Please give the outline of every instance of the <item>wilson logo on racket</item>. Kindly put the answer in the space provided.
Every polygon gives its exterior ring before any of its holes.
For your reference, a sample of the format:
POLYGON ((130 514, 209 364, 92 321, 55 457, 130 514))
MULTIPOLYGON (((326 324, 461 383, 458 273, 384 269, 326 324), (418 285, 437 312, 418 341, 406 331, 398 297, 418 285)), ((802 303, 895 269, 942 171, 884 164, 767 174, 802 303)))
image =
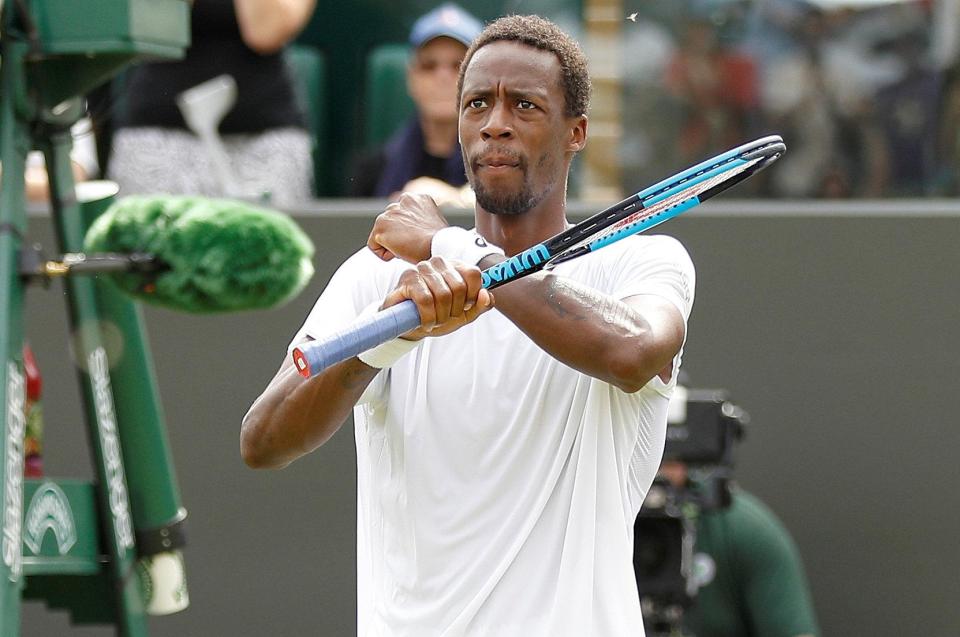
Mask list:
POLYGON ((491 283, 516 278, 516 274, 535 268, 550 259, 549 250, 542 244, 538 244, 506 260, 488 268, 482 272, 482 284, 486 289, 491 283))

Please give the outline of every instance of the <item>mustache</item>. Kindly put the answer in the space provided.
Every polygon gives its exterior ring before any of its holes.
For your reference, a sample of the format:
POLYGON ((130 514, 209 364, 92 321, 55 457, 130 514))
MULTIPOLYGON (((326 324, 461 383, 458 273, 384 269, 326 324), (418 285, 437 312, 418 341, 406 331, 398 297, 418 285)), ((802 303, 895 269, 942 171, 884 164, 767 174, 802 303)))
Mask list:
POLYGON ((483 151, 476 154, 470 159, 470 166, 475 170, 483 164, 489 164, 493 159, 498 163, 515 163, 520 168, 525 171, 527 166, 526 158, 518 152, 512 149, 505 147, 487 147, 483 151))

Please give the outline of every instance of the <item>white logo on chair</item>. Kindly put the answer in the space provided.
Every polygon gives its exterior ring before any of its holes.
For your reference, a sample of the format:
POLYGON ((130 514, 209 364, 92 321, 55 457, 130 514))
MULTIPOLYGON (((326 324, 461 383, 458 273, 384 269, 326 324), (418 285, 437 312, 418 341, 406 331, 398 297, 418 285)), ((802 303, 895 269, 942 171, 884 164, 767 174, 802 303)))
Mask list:
POLYGON ((53 531, 59 555, 66 555, 76 542, 77 538, 76 527, 72 510, 68 498, 59 486, 52 482, 46 482, 39 487, 31 499, 25 518, 23 533, 24 544, 35 556, 40 554, 44 538, 48 531, 53 531))
POLYGON ((22 555, 20 538, 21 530, 23 476, 25 420, 24 410, 25 402, 25 380, 17 364, 11 361, 7 367, 7 399, 6 412, 7 438, 4 442, 5 466, 3 481, 3 515, 2 540, 0 544, 3 562, 9 569, 9 580, 15 582, 19 580, 22 572, 22 555))
POLYGON ((117 424, 110 382, 108 358, 104 347, 99 347, 89 354, 87 362, 92 383, 103 459, 106 466, 109 507, 112 515, 117 544, 121 550, 133 549, 134 543, 133 528, 121 451, 117 430, 117 424))

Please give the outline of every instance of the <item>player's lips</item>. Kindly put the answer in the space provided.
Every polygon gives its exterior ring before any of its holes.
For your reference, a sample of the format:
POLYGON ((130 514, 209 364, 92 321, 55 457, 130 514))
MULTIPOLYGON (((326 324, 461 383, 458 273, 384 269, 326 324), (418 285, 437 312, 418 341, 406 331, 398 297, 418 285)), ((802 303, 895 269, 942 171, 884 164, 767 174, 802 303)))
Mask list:
POLYGON ((517 157, 505 155, 487 155, 480 158, 476 161, 477 168, 483 168, 498 171, 502 170, 515 169, 520 167, 521 163, 517 157))

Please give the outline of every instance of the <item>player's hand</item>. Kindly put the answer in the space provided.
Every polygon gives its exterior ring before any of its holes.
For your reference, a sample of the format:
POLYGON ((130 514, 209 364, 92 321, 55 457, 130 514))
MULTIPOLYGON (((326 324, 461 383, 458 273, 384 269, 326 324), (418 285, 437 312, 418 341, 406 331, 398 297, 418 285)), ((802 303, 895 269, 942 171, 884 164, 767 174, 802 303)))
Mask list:
POLYGON ((421 319, 421 327, 401 336, 408 340, 419 340, 427 336, 438 336, 450 333, 471 322, 480 315, 493 307, 493 296, 482 286, 480 270, 475 266, 438 257, 417 263, 417 270, 408 270, 402 274, 397 286, 386 298, 380 310, 410 298, 416 303, 421 319))
POLYGON ((472 209, 475 205, 475 195, 468 184, 461 187, 455 187, 443 181, 433 177, 420 176, 410 181, 403 187, 402 192, 409 193, 415 193, 429 195, 441 209, 472 209))
POLYGON ((368 238, 367 246, 384 261, 397 257, 414 264, 431 258, 431 242, 434 234, 439 230, 449 225, 435 201, 429 195, 410 193, 402 193, 398 200, 389 204, 383 213, 378 216, 368 238))

